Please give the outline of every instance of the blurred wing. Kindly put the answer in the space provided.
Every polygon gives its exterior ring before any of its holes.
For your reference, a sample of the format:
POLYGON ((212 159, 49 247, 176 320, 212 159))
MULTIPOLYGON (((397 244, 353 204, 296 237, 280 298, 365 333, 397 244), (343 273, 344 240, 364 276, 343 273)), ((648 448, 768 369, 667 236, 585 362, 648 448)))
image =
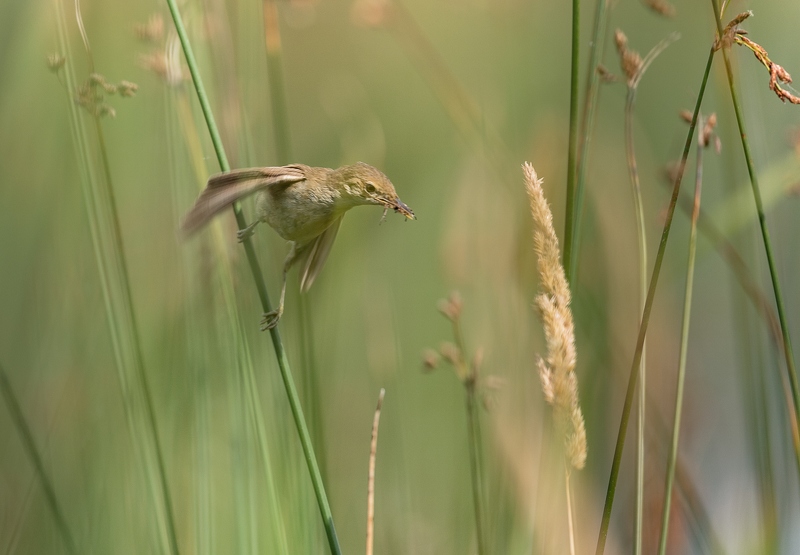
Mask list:
POLYGON ((302 293, 307 292, 324 265, 336 237, 343 217, 339 217, 322 233, 313 241, 303 262, 300 272, 300 289, 302 293))
POLYGON ((180 229, 185 237, 190 235, 205 225, 211 218, 231 204, 259 190, 269 187, 287 187, 305 179, 305 173, 300 166, 287 166, 285 167, 272 167, 241 169, 214 175, 209 178, 207 185, 185 217, 180 229))

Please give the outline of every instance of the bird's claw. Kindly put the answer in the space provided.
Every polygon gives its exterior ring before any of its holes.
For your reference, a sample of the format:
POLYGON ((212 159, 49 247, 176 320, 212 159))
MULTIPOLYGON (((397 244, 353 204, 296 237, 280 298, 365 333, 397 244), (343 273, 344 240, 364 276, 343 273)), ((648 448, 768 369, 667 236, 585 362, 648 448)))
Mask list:
POLYGON ((243 242, 250 237, 255 233, 255 228, 259 221, 257 220, 249 225, 237 231, 236 235, 238 242, 242 243, 243 242))
POLYGON ((263 317, 260 323, 261 327, 260 326, 261 331, 266 331, 272 329, 276 327, 283 313, 282 307, 263 314, 263 317))

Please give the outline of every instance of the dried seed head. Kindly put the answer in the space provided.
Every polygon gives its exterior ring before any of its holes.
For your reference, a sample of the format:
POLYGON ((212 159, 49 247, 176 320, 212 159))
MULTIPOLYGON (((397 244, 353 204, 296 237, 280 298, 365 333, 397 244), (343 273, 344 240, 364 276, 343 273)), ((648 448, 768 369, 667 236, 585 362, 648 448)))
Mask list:
POLYGON ((700 140, 702 145, 707 147, 710 143, 717 121, 716 113, 713 113, 706 118, 706 119, 702 130, 700 134, 700 140))
POLYGON ((460 317, 462 309, 463 303, 459 293, 457 291, 453 291, 447 299, 440 300, 437 304, 437 308, 446 318, 455 323, 460 317))
POLYGON ((423 369, 426 371, 430 371, 435 370, 438 366, 440 359, 439 353, 432 349, 426 349, 422 355, 423 369))
POLYGON ((677 179, 680 171, 681 171, 681 160, 674 160, 669 162, 664 166, 663 171, 663 175, 666 180, 670 183, 674 183, 677 179))
POLYGON ((47 56, 47 65, 50 71, 57 72, 64 66, 65 62, 65 57, 58 53, 52 53, 47 56))
POLYGON ((478 375, 484 359, 484 351, 483 347, 478 347, 473 356, 471 364, 472 372, 474 376, 478 375))
POLYGON ((120 96, 125 98, 134 96, 138 90, 138 85, 132 82, 122 80, 118 86, 118 91, 120 96))
POLYGON ((674 6, 666 0, 645 0, 645 4, 653 11, 663 16, 671 18, 676 15, 676 10, 674 6))
POLYGON ((156 42, 160 41, 164 33, 164 24, 163 17, 158 13, 150 16, 147 22, 143 24, 138 24, 134 25, 134 34, 141 40, 148 42, 156 42))
POLYGON ((638 52, 628 48, 628 40, 625 34, 619 28, 615 32, 615 42, 620 58, 621 67, 629 82, 632 82, 642 66, 642 59, 638 52))
POLYGON ((459 364, 461 359, 461 353, 457 346, 450 342, 444 342, 440 344, 439 351, 440 354, 443 359, 454 366, 459 364))
POLYGON ((547 359, 537 357, 537 365, 545 399, 554 409, 557 430, 564 431, 565 453, 573 468, 582 468, 585 462, 587 448, 583 418, 579 404, 577 385, 577 378, 575 374, 576 357, 574 324, 570 304, 571 297, 564 270, 560 262, 560 251, 552 219, 552 214, 545 198, 542 183, 531 164, 525 163, 523 167, 534 227, 534 249, 537 254, 541 293, 534 299, 542 319, 547 346, 547 359))
POLYGON ((738 25, 748 18, 753 15, 753 12, 748 10, 739 14, 728 23, 724 29, 722 36, 717 39, 714 45, 714 49, 717 50, 724 47, 730 47, 734 43, 737 34, 743 35, 747 32, 738 30, 738 25))
POLYGON ((96 115, 101 117, 108 116, 112 118, 116 118, 116 112, 114 108, 108 104, 104 103, 98 106, 96 111, 96 115))
POLYGON ((609 83, 615 82, 618 80, 617 76, 610 71, 602 64, 598 64, 597 71, 599 75, 602 82, 609 83))
POLYGON ((685 109, 680 111, 680 118, 686 122, 686 123, 691 124, 693 117, 693 113, 689 110, 685 109))

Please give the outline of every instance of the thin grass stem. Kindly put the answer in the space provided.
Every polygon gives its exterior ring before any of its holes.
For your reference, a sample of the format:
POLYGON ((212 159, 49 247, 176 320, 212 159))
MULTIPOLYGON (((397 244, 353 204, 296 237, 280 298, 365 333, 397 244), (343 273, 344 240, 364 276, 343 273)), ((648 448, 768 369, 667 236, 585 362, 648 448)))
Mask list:
MULTIPOLYGON (((752 189, 771 280, 779 319, 783 344, 783 348, 794 407, 793 421, 792 425, 796 430, 800 421, 800 387, 797 376, 785 308, 773 252, 759 185, 744 124, 744 118, 736 84, 727 47, 722 46, 722 52, 730 93, 752 189)), ((716 25, 720 42, 724 43, 724 33, 720 8, 718 0, 711 0, 716 25)), ((795 449, 796 461, 800 474, 800 450, 795 449)))
POLYGON ((470 465, 474 509, 476 526, 477 550, 478 555, 486 555, 485 541, 484 520, 482 473, 479 454, 481 446, 479 423, 477 412, 474 375, 466 384, 466 400, 470 465))
POLYGON ((580 18, 580 0, 572 0, 571 52, 569 128, 565 217, 564 249, 562 257, 565 273, 569 276, 571 272, 570 265, 572 258, 573 239, 575 212, 575 200, 574 202, 578 159, 579 96, 580 18))
POLYGON ((0 391, 4 399, 13 423, 19 434, 26 452, 30 458, 37 476, 45 495, 46 503, 52 514, 67 552, 71 554, 77 554, 78 552, 64 514, 58 502, 53 485, 45 469, 41 456, 34 440, 33 435, 3 366, 0 364, 0 391))
POLYGON ((575 555, 576 551, 575 530, 571 487, 570 484, 570 478, 571 474, 569 464, 565 464, 565 493, 567 506, 568 522, 568 531, 569 537, 570 555, 575 555))
POLYGON ((584 104, 584 111, 581 124, 581 134, 580 154, 577 161, 577 179, 575 188, 573 218, 568 264, 564 265, 569 285, 573 287, 577 274, 578 255, 580 246, 580 236, 583 206, 589 151, 592 138, 600 87, 600 77, 598 69, 600 57, 604 49, 605 35, 607 20, 606 14, 609 0, 597 0, 597 5, 592 33, 590 41, 589 60, 587 71, 587 87, 584 104))
POLYGON ((462 378, 466 394, 465 398, 467 417, 468 445, 474 514, 476 527, 477 549, 478 555, 487 555, 486 547, 485 518, 483 494, 483 464, 482 455, 483 449, 476 395, 477 381, 477 368, 475 364, 468 364, 466 357, 466 351, 459 319, 456 317, 451 319, 455 344, 459 353, 457 374, 462 378))
MULTIPOLYGON (((269 331, 273 344, 281 375, 287 394, 292 414, 299 436, 330 548, 332 553, 337 555, 341 553, 330 507, 326 494, 299 398, 292 375, 287 355, 277 326, 269 331)), ((174 0, 166 0, 175 25, 201 106, 220 166, 222 171, 229 171, 230 168, 202 81, 180 13, 174 0)), ((243 243, 249 265, 258 293, 262 308, 265 313, 272 310, 262 272, 257 260, 251 238, 247 238, 243 243)), ((239 230, 244 229, 246 224, 241 207, 237 202, 233 208, 239 230)))
POLYGON ((681 339, 679 350, 679 363, 672 437, 670 451, 668 459, 662 513, 662 520, 659 547, 659 555, 665 555, 668 535, 673 485, 675 477, 682 411, 690 324, 691 318, 691 309, 696 253, 697 237, 703 173, 703 150, 706 146, 700 137, 697 148, 695 189, 690 231, 686 280, 684 299, 681 339))
POLYGON ((642 358, 642 351, 666 247, 679 194, 682 178, 692 141, 712 64, 715 51, 713 46, 710 50, 693 114, 676 177, 658 249, 650 282, 629 377, 612 464, 596 549, 596 555, 604 553, 619 473, 625 438, 638 376, 637 370, 642 358))
MULTIPOLYGON (((629 86, 625 106, 625 136, 627 161, 632 188, 637 227, 639 289, 639 316, 643 313, 644 305, 647 289, 647 243, 644 210, 633 136, 633 118, 637 86, 629 86)), ((634 552, 639 555, 642 548, 643 511, 644 499, 644 440, 646 401, 646 342, 642 347, 642 355, 639 367, 640 378, 637 417, 636 497, 635 512, 634 552)))
POLYGON ((375 496, 375 474, 377 454, 378 431, 379 427, 382 405, 385 394, 385 389, 381 388, 376 408, 374 415, 371 436, 370 451, 368 467, 368 484, 367 507, 366 555, 373 555, 374 533, 374 518, 375 508, 374 504, 375 496))
POLYGON ((267 69, 273 120, 273 134, 276 146, 276 156, 278 165, 285 165, 291 163, 291 147, 290 130, 284 78, 282 48, 277 4, 276 0, 262 0, 267 64, 267 69))

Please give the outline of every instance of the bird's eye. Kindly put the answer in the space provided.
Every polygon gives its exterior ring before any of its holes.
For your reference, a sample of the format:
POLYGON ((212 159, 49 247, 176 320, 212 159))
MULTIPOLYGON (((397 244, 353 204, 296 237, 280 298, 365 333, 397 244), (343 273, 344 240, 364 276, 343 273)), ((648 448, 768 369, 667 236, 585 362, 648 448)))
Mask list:
POLYGON ((374 193, 376 190, 375 186, 371 183, 367 183, 365 188, 368 193, 374 193))

